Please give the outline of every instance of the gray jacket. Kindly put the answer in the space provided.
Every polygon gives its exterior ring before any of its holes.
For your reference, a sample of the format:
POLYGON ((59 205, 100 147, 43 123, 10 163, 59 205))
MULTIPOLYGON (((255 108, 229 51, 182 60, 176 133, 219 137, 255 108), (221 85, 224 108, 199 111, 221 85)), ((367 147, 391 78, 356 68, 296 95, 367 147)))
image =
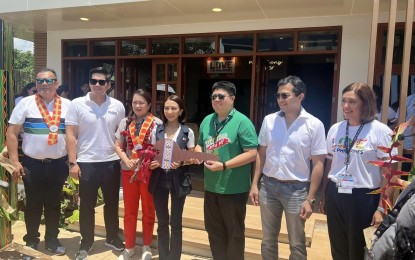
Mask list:
MULTIPOLYGON (((385 254, 392 250, 394 245, 396 232, 399 228, 406 227, 410 228, 415 226, 415 195, 412 195, 404 205, 401 210, 396 219, 396 222, 389 227, 382 235, 380 238, 376 238, 372 243, 372 249, 367 252, 365 256, 366 260, 372 259, 376 260, 380 260, 385 254)), ((411 189, 415 188, 415 178, 412 181, 399 196, 397 202, 399 202, 411 189)))

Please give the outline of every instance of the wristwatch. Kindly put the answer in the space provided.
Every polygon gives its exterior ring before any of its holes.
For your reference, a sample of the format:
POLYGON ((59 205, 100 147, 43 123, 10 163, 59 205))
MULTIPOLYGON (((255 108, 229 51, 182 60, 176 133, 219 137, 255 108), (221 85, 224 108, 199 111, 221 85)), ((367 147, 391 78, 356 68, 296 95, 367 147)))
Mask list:
POLYGON ((68 163, 69 169, 70 169, 76 165, 77 165, 77 162, 70 162, 68 163))
POLYGON ((306 199, 308 203, 312 206, 314 206, 316 202, 316 199, 307 199, 309 198, 306 199))

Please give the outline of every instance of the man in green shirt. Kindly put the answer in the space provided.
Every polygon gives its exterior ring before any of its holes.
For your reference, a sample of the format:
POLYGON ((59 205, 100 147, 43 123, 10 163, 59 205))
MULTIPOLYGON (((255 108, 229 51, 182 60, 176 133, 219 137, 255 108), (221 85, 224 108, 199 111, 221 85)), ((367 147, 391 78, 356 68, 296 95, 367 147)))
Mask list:
POLYGON ((233 83, 226 81, 220 81, 213 84, 211 99, 215 113, 208 115, 200 125, 200 132, 196 151, 216 154, 220 161, 205 161, 204 178, 205 191, 204 210, 205 228, 208 233, 211 250, 214 259, 244 259, 245 238, 244 234, 245 228, 246 205, 251 183, 251 163, 255 160, 257 153, 257 137, 255 129, 249 118, 234 109, 236 89, 233 83))

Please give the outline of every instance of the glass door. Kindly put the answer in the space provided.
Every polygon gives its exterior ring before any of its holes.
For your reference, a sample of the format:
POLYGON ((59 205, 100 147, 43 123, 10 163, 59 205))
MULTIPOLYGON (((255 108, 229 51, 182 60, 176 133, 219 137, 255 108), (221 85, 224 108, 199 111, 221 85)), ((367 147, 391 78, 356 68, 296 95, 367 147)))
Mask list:
POLYGON ((126 114, 127 114, 131 111, 131 107, 133 92, 137 89, 138 85, 137 81, 138 75, 137 69, 135 64, 132 61, 128 60, 122 60, 122 66, 120 71, 121 73, 122 88, 121 89, 121 99, 124 103, 126 110, 126 114))
POLYGON ((179 73, 179 63, 178 59, 169 59, 167 60, 153 60, 152 71, 153 76, 152 79, 152 110, 155 116, 161 118, 162 108, 163 104, 167 97, 173 94, 180 95, 180 91, 179 84, 180 80, 179 73))

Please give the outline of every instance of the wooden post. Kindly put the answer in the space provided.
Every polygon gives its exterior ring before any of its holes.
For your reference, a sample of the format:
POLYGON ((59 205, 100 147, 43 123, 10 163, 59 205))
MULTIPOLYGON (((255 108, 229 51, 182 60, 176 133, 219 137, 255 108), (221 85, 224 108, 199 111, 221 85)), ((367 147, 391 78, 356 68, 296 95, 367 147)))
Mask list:
POLYGON ((391 0, 390 9, 388 28, 387 42, 386 51, 386 58, 385 63, 383 91, 382 108, 382 122, 387 122, 387 113, 389 101, 390 93, 390 88, 392 68, 393 58, 394 41, 395 33, 396 14, 397 6, 397 0, 391 0))
POLYGON ((372 87, 373 86, 374 76, 375 61, 376 49, 377 29, 378 25, 379 7, 379 0, 374 0, 373 7, 372 15, 371 34, 369 52, 368 76, 367 83, 368 85, 372 87))
MULTIPOLYGON (((406 121, 406 106, 408 86, 408 82, 410 63, 411 47, 412 33, 412 29, 414 10, 414 0, 408 0, 407 4, 406 15, 404 43, 403 53, 402 68, 401 74, 400 99, 399 123, 406 121)), ((393 202, 395 202, 399 194, 399 190, 395 190, 393 202)), ((412 157, 414 160, 415 152, 414 147, 412 147, 412 157)), ((402 164, 400 162, 398 168, 401 169, 402 164)), ((402 154, 402 147, 400 147, 400 154, 402 154)))

